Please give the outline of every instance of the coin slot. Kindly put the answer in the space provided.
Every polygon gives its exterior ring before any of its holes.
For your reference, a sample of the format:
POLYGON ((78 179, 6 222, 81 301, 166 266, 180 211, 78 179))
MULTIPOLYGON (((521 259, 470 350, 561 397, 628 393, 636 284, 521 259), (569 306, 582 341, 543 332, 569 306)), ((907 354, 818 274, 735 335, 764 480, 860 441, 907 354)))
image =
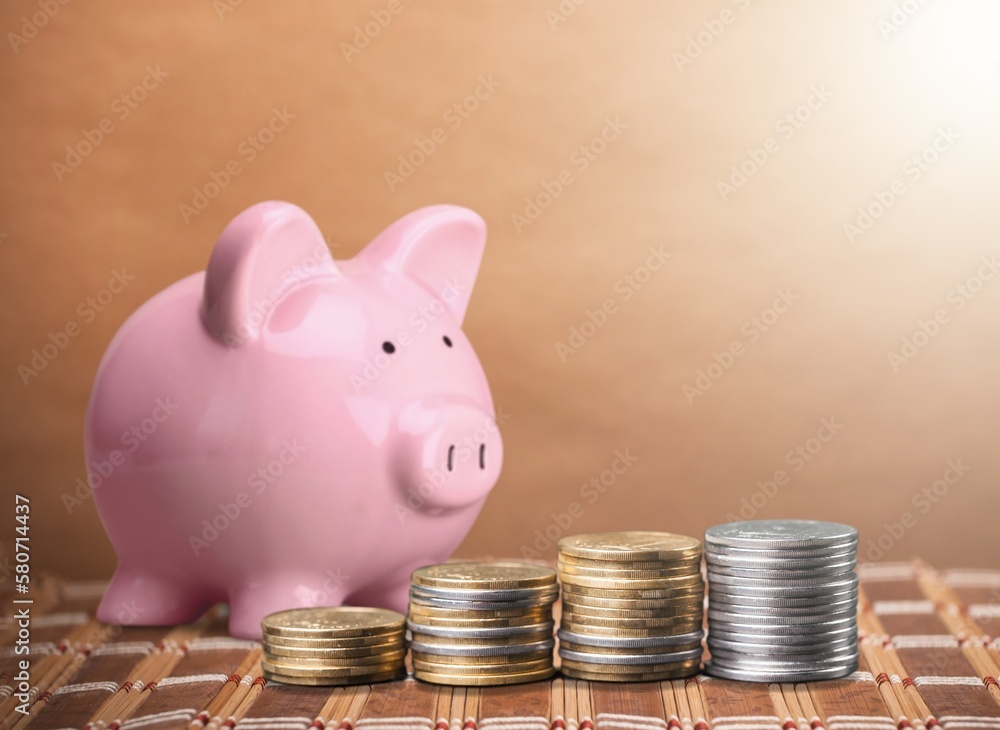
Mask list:
POLYGON ((447 470, 452 472, 453 468, 453 461, 455 446, 451 444, 449 447, 447 461, 447 470))
POLYGON ((485 468, 485 444, 481 444, 479 450, 479 466, 481 470, 485 468))

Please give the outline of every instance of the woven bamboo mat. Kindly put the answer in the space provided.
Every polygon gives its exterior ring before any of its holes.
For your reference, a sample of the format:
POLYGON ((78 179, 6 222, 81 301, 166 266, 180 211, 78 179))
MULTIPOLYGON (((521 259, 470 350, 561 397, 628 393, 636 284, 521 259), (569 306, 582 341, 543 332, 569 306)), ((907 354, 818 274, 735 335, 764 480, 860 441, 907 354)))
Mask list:
POLYGON ((858 672, 844 680, 802 684, 745 684, 701 676, 687 680, 619 685, 561 679, 507 688, 466 689, 430 686, 412 680, 350 688, 299 688, 266 683, 260 676, 260 644, 228 638, 221 611, 191 625, 174 628, 122 628, 98 624, 92 616, 104 585, 47 580, 33 607, 31 630, 32 684, 29 715, 19 714, 13 688, 17 627, 7 613, 0 629, 0 728, 90 728, 97 730, 237 728, 241 730, 328 728, 343 730, 705 730, 926 730, 1000 730, 1000 642, 991 638, 1000 635, 1000 571, 935 570, 921 563, 863 565, 860 613, 862 662, 858 672))

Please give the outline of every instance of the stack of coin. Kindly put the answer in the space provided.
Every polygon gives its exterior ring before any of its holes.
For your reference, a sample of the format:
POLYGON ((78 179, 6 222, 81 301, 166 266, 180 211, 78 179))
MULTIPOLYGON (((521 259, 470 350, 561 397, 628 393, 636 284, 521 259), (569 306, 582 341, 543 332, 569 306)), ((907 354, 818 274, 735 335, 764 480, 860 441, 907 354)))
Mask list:
POLYGON ((835 523, 791 520, 767 520, 730 523, 710 528, 704 536, 709 590, 707 643, 712 656, 705 669, 713 675, 730 679, 764 682, 799 682, 846 676, 856 670, 858 662, 857 631, 858 576, 854 573, 858 537, 856 528, 835 523))
POLYGON ((702 653, 704 584, 701 573, 702 545, 696 538, 657 532, 609 532, 566 537, 558 542, 558 568, 562 589, 562 615, 559 633, 561 670, 567 676, 579 679, 615 682, 653 681, 690 676, 698 672, 702 653))
POLYGON ((405 617, 396 612, 384 609, 355 607, 319 607, 288 610, 268 615, 262 620, 263 638, 262 668, 265 679, 291 684, 331 686, 378 682, 405 677, 405 617))
POLYGON ((411 636, 413 673, 416 679, 438 684, 472 686, 505 685, 543 680, 553 675, 553 632, 552 605, 559 595, 555 571, 541 566, 518 563, 448 563, 420 568, 412 574, 408 626, 411 636))

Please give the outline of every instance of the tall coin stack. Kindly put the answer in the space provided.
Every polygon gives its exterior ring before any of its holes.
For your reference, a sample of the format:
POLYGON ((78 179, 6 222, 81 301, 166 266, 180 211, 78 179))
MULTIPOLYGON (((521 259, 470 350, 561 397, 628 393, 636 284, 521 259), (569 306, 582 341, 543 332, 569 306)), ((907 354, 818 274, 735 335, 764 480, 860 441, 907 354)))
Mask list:
POLYGON ((553 653, 554 648, 552 606, 558 596, 556 573, 551 568, 521 563, 448 563, 420 568, 412 574, 408 623, 411 639, 413 671, 415 679, 438 684, 470 686, 509 685, 546 679, 554 674, 553 653))
POLYGON ((607 532, 566 537, 558 542, 558 568, 562 589, 562 614, 559 635, 562 674, 573 678, 613 682, 653 681, 690 676, 698 672, 702 654, 704 585, 701 574, 702 545, 696 538, 659 532, 607 532))
POLYGON ((382 609, 357 607, 323 607, 295 609, 271 614, 262 620, 263 640, 262 668, 265 679, 291 684, 331 686, 378 682, 405 677, 405 618, 397 612, 382 609))
POLYGON ((791 520, 765 520, 724 524, 708 529, 704 537, 709 587, 708 624, 708 646, 712 656, 705 670, 716 676, 730 679, 763 682, 800 682, 847 676, 858 668, 857 625, 858 579, 854 571, 858 538, 856 528, 835 523, 791 520))

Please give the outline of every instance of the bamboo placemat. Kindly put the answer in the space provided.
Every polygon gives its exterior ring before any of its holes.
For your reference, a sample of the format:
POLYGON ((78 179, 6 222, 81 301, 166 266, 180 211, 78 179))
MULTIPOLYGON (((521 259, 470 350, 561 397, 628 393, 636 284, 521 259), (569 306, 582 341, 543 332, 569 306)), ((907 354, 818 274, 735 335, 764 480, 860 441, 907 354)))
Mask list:
POLYGON ((919 562, 862 565, 859 616, 862 656, 860 670, 845 680, 800 684, 746 684, 700 676, 686 680, 619 685, 562 679, 506 688, 463 689, 425 685, 412 680, 348 688, 299 688, 267 683, 261 676, 259 643, 228 638, 223 612, 217 610, 197 623, 177 628, 121 628, 97 623, 92 615, 104 589, 104 583, 75 583, 48 578, 34 595, 31 630, 32 689, 29 715, 18 713, 14 690, 16 626, 7 612, 0 628, 0 729, 90 728, 94 730, 173 729, 304 730, 308 728, 348 730, 916 730, 1000 730, 1000 641, 991 638, 1000 634, 1000 570, 935 570, 919 562))

